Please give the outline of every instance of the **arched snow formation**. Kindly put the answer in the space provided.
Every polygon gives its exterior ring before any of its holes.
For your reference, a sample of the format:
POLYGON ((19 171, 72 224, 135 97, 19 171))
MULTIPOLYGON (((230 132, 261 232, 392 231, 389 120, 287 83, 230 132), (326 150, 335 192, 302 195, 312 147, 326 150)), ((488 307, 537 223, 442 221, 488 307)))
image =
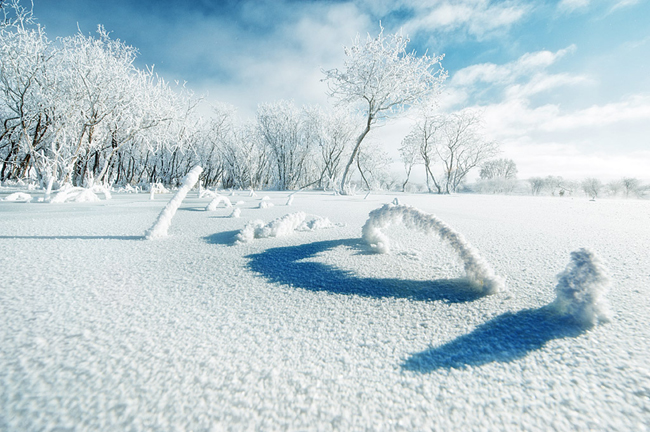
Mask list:
POLYGON ((449 243, 462 261, 468 280, 477 291, 487 295, 496 293, 504 288, 504 279, 496 275, 490 266, 474 247, 470 245, 464 237, 434 215, 426 213, 416 208, 404 205, 385 204, 382 208, 371 211, 368 219, 362 229, 362 237, 377 253, 387 253, 391 250, 389 238, 381 231, 392 225, 402 224, 408 228, 416 230, 428 235, 436 234, 449 243))
POLYGON ((206 206, 205 210, 208 211, 216 211, 217 208, 219 204, 223 202, 225 208, 231 208, 232 204, 229 198, 220 195, 216 195, 214 199, 206 206))

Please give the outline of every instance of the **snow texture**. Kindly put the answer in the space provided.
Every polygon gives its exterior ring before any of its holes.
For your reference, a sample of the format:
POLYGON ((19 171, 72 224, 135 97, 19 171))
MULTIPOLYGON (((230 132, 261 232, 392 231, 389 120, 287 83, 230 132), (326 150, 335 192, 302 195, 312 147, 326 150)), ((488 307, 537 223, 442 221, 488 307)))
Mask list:
POLYGON ((232 204, 229 198, 220 195, 216 195, 214 199, 206 206, 205 210, 208 211, 216 211, 217 208, 220 203, 223 203, 225 208, 231 208, 232 204))
POLYGON ((553 305, 554 309, 561 314, 569 316, 577 323, 587 328, 593 327, 599 323, 605 323, 610 321, 609 305, 605 297, 609 290, 610 280, 606 267, 594 253, 583 248, 571 253, 571 259, 565 270, 557 275, 558 282, 556 286, 557 297, 553 305))
POLYGON ((7 201, 18 202, 22 202, 26 203, 31 202, 32 198, 33 197, 29 194, 21 192, 16 192, 9 195, 2 200, 7 201))
POLYGON ((487 295, 496 293, 504 288, 504 279, 497 276, 486 260, 482 258, 478 251, 470 245, 464 237, 434 215, 426 213, 416 208, 404 205, 385 204, 381 208, 371 211, 368 219, 362 229, 362 237, 377 253, 390 253, 390 239, 381 231, 391 225, 404 224, 407 228, 417 230, 427 235, 436 234, 449 243, 462 261, 468 280, 477 291, 487 295))
POLYGON ((174 196, 163 209, 159 215, 158 218, 151 228, 145 232, 145 238, 149 240, 163 238, 167 236, 171 221, 180 205, 188 193, 197 182, 201 173, 204 170, 199 166, 195 166, 185 177, 182 185, 174 196))

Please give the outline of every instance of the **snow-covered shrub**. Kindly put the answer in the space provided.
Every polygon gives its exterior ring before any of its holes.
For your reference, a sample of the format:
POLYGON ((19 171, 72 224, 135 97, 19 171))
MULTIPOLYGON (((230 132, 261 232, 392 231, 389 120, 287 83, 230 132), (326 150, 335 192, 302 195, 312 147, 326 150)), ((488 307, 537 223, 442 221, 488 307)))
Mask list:
POLYGON ((145 238, 151 240, 166 237, 168 229, 171 224, 171 221, 178 208, 188 193, 197 182, 201 173, 204 170, 199 166, 195 166, 184 178, 182 186, 174 196, 167 204, 158 216, 158 218, 151 228, 145 232, 145 238))
POLYGON ((16 192, 11 194, 4 198, 4 201, 22 202, 26 203, 31 202, 32 198, 33 197, 29 194, 21 192, 16 192))
POLYGON ((269 208, 275 206, 270 201, 264 200, 262 201, 260 201, 258 208, 262 209, 269 208))
POLYGON ((232 207, 232 203, 231 202, 227 197, 219 195, 218 195, 206 206, 205 210, 208 211, 215 211, 217 208, 219 204, 223 202, 224 206, 224 207, 228 208, 232 207))
POLYGON ((213 199, 220 195, 214 191, 210 191, 209 189, 204 189, 200 192, 199 197, 200 198, 211 198, 213 199))
POLYGON ((558 281, 556 288, 557 297, 553 304, 554 309, 559 313, 570 317, 582 326, 589 328, 601 322, 608 322, 610 316, 608 304, 605 296, 609 289, 610 282, 607 269, 593 252, 583 248, 571 253, 571 260, 564 271, 557 275, 558 281))
POLYGON ((249 223, 235 236, 237 243, 244 243, 249 242, 256 238, 281 237, 289 235, 296 231, 313 231, 319 229, 330 228, 336 226, 327 219, 317 216, 312 220, 306 221, 307 215, 303 212, 298 212, 287 214, 267 224, 260 220, 256 220, 249 223))
POLYGON ((99 197, 94 193, 92 189, 88 189, 79 187, 72 187, 61 190, 50 202, 53 203, 78 202, 96 202, 100 201, 99 197))
POLYGON ((232 218, 239 218, 241 215, 241 209, 239 208, 235 208, 232 212, 230 216, 232 218))
POLYGON ((379 253, 390 253, 390 240, 381 230, 393 225, 402 224, 408 228, 417 230, 427 235, 435 234, 448 242, 460 258, 469 281, 476 290, 486 294, 492 294, 498 292, 504 288, 504 279, 496 275, 490 266, 474 247, 470 245, 464 237, 434 215, 426 213, 413 207, 402 205, 387 204, 382 207, 371 212, 367 221, 362 229, 362 237, 370 245, 372 249, 379 253))

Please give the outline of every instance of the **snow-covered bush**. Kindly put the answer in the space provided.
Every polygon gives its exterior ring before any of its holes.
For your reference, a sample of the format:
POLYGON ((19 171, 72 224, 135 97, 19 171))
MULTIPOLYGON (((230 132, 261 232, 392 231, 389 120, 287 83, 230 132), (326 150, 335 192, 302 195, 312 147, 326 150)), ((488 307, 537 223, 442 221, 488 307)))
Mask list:
POLYGON ((239 208, 235 208, 232 212, 230 216, 232 218, 239 218, 241 215, 241 209, 239 208))
POLYGON ((554 309, 561 314, 570 317, 582 326, 589 328, 601 322, 608 322, 610 316, 608 304, 605 297, 609 289, 610 282, 607 269, 593 252, 583 248, 571 253, 571 260, 564 271, 557 275, 558 281, 556 288, 557 297, 553 305, 554 309))
POLYGON ((379 253, 390 253, 390 239, 381 231, 391 225, 402 224, 408 228, 417 230, 427 235, 436 234, 448 242, 461 259, 468 279, 475 289, 485 294, 492 294, 498 292, 504 288, 504 280, 496 274, 487 262, 482 258, 477 250, 469 244, 464 237, 434 215, 426 213, 413 207, 402 205, 387 204, 382 207, 371 212, 367 221, 362 229, 362 237, 370 245, 372 249, 379 253))
POLYGON ((269 208, 274 206, 274 204, 269 201, 265 200, 264 200, 260 202, 258 208, 262 209, 269 208))
POLYGON ((32 198, 31 194, 27 194, 22 192, 16 192, 11 194, 4 198, 4 201, 22 202, 26 203, 31 202, 32 198))
POLYGON ((68 184, 66 187, 62 188, 50 202, 53 203, 78 202, 97 202, 101 199, 96 195, 99 193, 103 194, 105 200, 110 200, 112 196, 108 188, 100 184, 96 184, 88 188, 77 187, 73 187, 68 184))
POLYGON ((218 195, 206 206, 205 210, 208 211, 215 211, 220 203, 224 203, 224 207, 228 208, 232 207, 232 203, 231 202, 227 197, 219 195, 218 195))
POLYGON ((260 220, 256 220, 248 223, 235 237, 237 243, 246 243, 251 241, 256 238, 281 237, 289 235, 296 231, 313 231, 319 229, 331 228, 335 226, 327 218, 323 218, 316 216, 311 221, 306 221, 307 215, 303 212, 297 212, 295 213, 287 214, 266 224, 260 220))
POLYGON ((161 212, 158 217, 158 218, 151 228, 145 232, 145 238, 151 240, 166 237, 168 229, 171 224, 171 221, 178 208, 188 193, 197 182, 201 173, 204 170, 199 166, 195 166, 185 177, 182 186, 161 212))

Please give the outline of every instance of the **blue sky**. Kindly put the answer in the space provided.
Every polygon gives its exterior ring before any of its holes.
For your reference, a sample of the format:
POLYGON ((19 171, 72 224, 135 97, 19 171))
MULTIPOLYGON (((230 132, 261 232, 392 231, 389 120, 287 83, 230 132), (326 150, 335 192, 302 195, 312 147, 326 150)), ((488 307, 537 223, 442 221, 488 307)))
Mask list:
MULTIPOLYGON (((357 33, 377 35, 380 20, 387 32, 401 31, 411 37, 410 48, 420 53, 445 54, 443 66, 450 72, 441 104, 447 110, 477 107, 484 112, 487 135, 501 143, 502 156, 516 160, 521 177, 556 175, 578 179, 593 175, 605 180, 634 176, 650 180, 650 2, 639 0, 563 0, 556 2, 491 1, 487 0, 431 1, 406 0, 308 1, 235 1, 192 0, 181 2, 166 0, 113 1, 77 0, 34 0, 34 13, 51 38, 70 35, 78 30, 91 34, 100 23, 116 37, 140 49, 139 66, 152 65, 165 79, 187 81, 187 86, 211 102, 224 102, 236 106, 242 116, 253 116, 258 103, 290 98, 297 103, 329 104, 321 70, 344 65, 343 45, 349 45, 357 33)), ((413 120, 405 116, 375 131, 372 138, 396 157, 396 150, 413 120)))

